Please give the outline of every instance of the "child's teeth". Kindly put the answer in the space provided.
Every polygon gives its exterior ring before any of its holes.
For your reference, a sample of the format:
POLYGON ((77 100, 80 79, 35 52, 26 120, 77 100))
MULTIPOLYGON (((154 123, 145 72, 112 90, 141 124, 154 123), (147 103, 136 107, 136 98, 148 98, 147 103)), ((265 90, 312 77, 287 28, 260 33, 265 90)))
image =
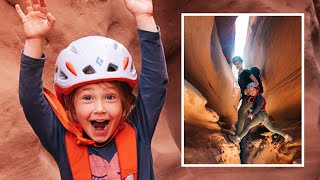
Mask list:
POLYGON ((98 122, 104 122, 106 120, 95 120, 98 122))
POLYGON ((91 123, 94 129, 98 130, 102 131, 100 130, 105 130, 107 128, 107 124, 109 124, 109 121, 104 119, 105 120, 101 119, 97 119, 92 121, 91 122, 91 123))

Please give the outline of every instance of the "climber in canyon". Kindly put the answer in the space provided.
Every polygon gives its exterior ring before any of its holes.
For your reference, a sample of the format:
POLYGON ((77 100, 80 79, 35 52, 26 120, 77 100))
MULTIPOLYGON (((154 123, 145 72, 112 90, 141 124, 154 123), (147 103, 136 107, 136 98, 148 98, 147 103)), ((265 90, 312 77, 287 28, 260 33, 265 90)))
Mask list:
POLYGON ((259 91, 260 90, 259 86, 256 82, 253 82, 249 83, 244 91, 245 94, 249 96, 248 101, 252 103, 252 112, 247 117, 251 119, 249 123, 245 125, 242 131, 236 135, 232 136, 228 135, 231 140, 236 144, 239 144, 242 138, 248 133, 250 129, 260 124, 264 125, 267 129, 273 133, 276 133, 280 135, 285 138, 285 143, 292 141, 292 137, 289 135, 285 133, 278 128, 274 127, 269 119, 268 115, 266 112, 265 108, 266 102, 264 98, 259 91))
MULTIPOLYGON (((254 75, 249 69, 244 69, 243 66, 243 59, 239 56, 235 56, 234 58, 233 56, 232 62, 235 66, 238 71, 238 83, 240 87, 241 91, 241 95, 240 102, 242 99, 241 105, 238 111, 238 117, 237 126, 236 130, 238 134, 242 131, 244 126, 245 120, 246 119, 245 116, 247 112, 252 105, 252 103, 248 101, 249 97, 249 96, 244 93, 245 90, 247 85, 252 82, 254 82, 260 86, 263 86, 261 84, 261 80, 258 80, 254 75)), ((260 89, 260 93, 264 92, 263 91, 262 87, 260 89)))
POLYGON ((160 113, 165 101, 168 77, 159 28, 155 23, 153 16, 153 6, 151 0, 125 0, 124 2, 127 8, 135 17, 138 29, 142 61, 139 85, 139 92, 137 98, 133 94, 133 89, 137 83, 137 73, 134 66, 132 57, 126 48, 115 40, 99 36, 90 36, 79 39, 73 42, 65 49, 60 52, 56 62, 56 70, 54 76, 54 81, 57 97, 47 89, 43 88, 42 74, 46 57, 43 52, 45 38, 54 27, 55 19, 52 14, 48 13, 45 0, 26 0, 26 14, 21 10, 20 6, 16 4, 16 10, 22 21, 26 40, 24 48, 21 54, 21 59, 19 89, 19 98, 27 119, 43 145, 54 158, 60 170, 61 179, 97 179, 107 177, 111 179, 154 179, 152 156, 150 145, 160 113))

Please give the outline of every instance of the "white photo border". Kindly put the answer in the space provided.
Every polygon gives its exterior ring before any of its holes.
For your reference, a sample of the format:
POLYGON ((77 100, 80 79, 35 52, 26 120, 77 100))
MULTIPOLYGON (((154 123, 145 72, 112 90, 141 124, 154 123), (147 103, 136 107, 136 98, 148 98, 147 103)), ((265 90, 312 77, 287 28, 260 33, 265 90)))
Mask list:
POLYGON ((181 13, 181 167, 304 167, 304 124, 305 126, 304 119, 304 13, 181 13), (185 164, 184 161, 184 17, 187 16, 241 16, 239 15, 258 16, 301 16, 301 48, 301 72, 302 70, 301 91, 302 94, 301 99, 301 106, 302 110, 301 121, 301 160, 301 164, 185 164))

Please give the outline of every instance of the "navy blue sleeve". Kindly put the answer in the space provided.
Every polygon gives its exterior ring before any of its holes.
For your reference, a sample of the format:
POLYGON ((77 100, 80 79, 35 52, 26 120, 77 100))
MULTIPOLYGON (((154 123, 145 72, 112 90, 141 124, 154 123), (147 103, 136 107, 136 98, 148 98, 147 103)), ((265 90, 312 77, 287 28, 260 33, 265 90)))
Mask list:
POLYGON ((27 120, 40 140, 43 145, 54 158, 56 159, 58 155, 58 150, 62 151, 58 147, 65 143, 60 141, 64 138, 65 130, 60 122, 54 113, 51 107, 44 96, 43 91, 42 73, 46 57, 44 54, 41 59, 34 59, 25 55, 22 53, 21 57, 21 61, 19 83, 19 94, 20 104, 22 105, 25 116, 27 120))
POLYGON ((138 94, 135 107, 132 112, 132 118, 138 132, 138 138, 146 144, 150 144, 161 111, 165 101, 167 84, 168 84, 168 77, 167 70, 163 48, 160 36, 160 30, 158 26, 159 32, 147 32, 149 31, 138 30, 140 45, 142 61, 140 77, 138 89, 138 94))
POLYGON ((263 108, 263 98, 260 93, 255 99, 254 101, 252 115, 256 116, 255 115, 263 108))

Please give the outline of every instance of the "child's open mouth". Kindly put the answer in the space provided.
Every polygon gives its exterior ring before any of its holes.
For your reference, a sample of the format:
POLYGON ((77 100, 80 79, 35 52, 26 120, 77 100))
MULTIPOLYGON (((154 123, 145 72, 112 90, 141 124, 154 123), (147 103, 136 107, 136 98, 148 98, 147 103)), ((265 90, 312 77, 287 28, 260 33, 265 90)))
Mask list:
POLYGON ((92 120, 91 123, 94 129, 97 130, 105 130, 108 124, 109 124, 109 120, 92 120))

